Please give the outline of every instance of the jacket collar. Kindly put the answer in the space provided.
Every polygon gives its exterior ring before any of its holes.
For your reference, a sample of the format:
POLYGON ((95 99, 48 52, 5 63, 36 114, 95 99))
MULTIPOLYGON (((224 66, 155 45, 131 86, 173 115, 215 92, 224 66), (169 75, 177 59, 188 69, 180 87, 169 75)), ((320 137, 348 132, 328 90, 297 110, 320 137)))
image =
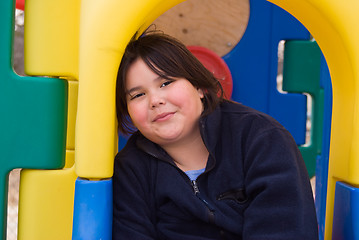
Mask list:
POLYGON ((217 144, 220 135, 221 129, 221 107, 219 104, 212 113, 206 116, 201 118, 199 122, 200 126, 201 135, 205 145, 210 153, 214 154, 215 152, 215 148, 217 144))

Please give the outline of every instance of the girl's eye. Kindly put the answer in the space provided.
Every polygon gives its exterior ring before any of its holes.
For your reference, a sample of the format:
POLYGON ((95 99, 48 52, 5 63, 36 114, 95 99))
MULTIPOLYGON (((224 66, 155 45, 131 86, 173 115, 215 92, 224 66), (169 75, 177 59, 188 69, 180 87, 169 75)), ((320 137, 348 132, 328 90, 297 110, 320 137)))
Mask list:
POLYGON ((137 93, 139 94, 130 95, 130 100, 133 100, 140 97, 144 95, 144 93, 137 93))
POLYGON ((161 88, 166 86, 172 83, 174 81, 165 81, 165 82, 161 84, 161 88))

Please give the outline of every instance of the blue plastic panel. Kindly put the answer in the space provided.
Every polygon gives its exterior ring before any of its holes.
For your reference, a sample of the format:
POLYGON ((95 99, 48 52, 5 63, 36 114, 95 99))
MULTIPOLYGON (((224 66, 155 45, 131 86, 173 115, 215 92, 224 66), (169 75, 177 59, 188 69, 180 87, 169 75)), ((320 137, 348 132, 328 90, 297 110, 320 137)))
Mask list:
POLYGON ((223 58, 228 65, 231 71, 233 79, 233 92, 232 99, 266 113, 274 117, 289 130, 295 139, 297 144, 301 145, 305 143, 306 122, 307 108, 305 95, 292 93, 284 94, 277 91, 278 45, 281 40, 289 40, 293 39, 302 40, 310 40, 310 34, 303 25, 292 16, 284 10, 264 0, 250 0, 250 16, 247 28, 243 37, 237 46, 223 58))
POLYGON ((337 182, 336 185, 335 195, 334 210, 332 235, 332 239, 339 239, 348 240, 359 239, 359 209, 358 205, 359 199, 359 189, 346 184, 341 182, 337 182))
POLYGON ((111 240, 112 238, 112 180, 89 181, 89 180, 78 179, 77 178, 75 188, 74 216, 73 223, 73 231, 72 240, 111 240))
POLYGON ((316 179, 315 198, 317 214, 319 226, 319 239, 324 240, 325 220, 326 207, 327 187, 329 159, 330 139, 331 131, 332 104, 332 88, 331 79, 328 67, 325 59, 322 54, 321 65, 320 81, 321 86, 324 90, 324 108, 323 125, 322 148, 321 155, 317 157, 316 170, 316 179))

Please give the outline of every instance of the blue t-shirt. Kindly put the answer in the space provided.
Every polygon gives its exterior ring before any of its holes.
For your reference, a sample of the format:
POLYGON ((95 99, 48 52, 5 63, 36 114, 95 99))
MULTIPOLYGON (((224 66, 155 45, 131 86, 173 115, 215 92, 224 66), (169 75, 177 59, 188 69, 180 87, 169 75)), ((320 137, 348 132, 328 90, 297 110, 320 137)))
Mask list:
POLYGON ((191 170, 184 172, 187 174, 191 181, 193 181, 197 179, 197 177, 205 171, 205 168, 197 170, 191 170))

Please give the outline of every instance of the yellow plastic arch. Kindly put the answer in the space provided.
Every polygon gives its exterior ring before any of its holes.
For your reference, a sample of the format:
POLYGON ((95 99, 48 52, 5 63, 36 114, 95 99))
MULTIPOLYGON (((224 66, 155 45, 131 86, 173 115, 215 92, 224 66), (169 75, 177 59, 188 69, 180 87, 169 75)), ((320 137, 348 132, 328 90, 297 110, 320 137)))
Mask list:
POLYGON ((331 136, 330 161, 329 165, 326 222, 325 239, 331 239, 332 229, 334 199, 335 185, 336 181, 344 181, 354 185, 359 185, 359 151, 358 147, 359 139, 359 114, 358 109, 359 91, 358 87, 359 79, 359 36, 359 16, 357 12, 359 8, 359 2, 355 0, 342 1, 332 0, 268 0, 281 7, 293 15, 306 26, 318 43, 327 61, 332 79, 333 93, 332 125, 331 136))
POLYGON ((77 117, 75 146, 76 172, 80 177, 93 179, 111 177, 113 173, 113 161, 117 148, 115 142, 117 137, 116 130, 115 99, 115 81, 118 68, 125 46, 138 29, 144 29, 156 18, 171 7, 183 1, 179 0, 170 1, 156 0, 126 1, 110 0, 104 1, 88 0, 82 2, 80 23, 79 78, 78 108, 77 117))

